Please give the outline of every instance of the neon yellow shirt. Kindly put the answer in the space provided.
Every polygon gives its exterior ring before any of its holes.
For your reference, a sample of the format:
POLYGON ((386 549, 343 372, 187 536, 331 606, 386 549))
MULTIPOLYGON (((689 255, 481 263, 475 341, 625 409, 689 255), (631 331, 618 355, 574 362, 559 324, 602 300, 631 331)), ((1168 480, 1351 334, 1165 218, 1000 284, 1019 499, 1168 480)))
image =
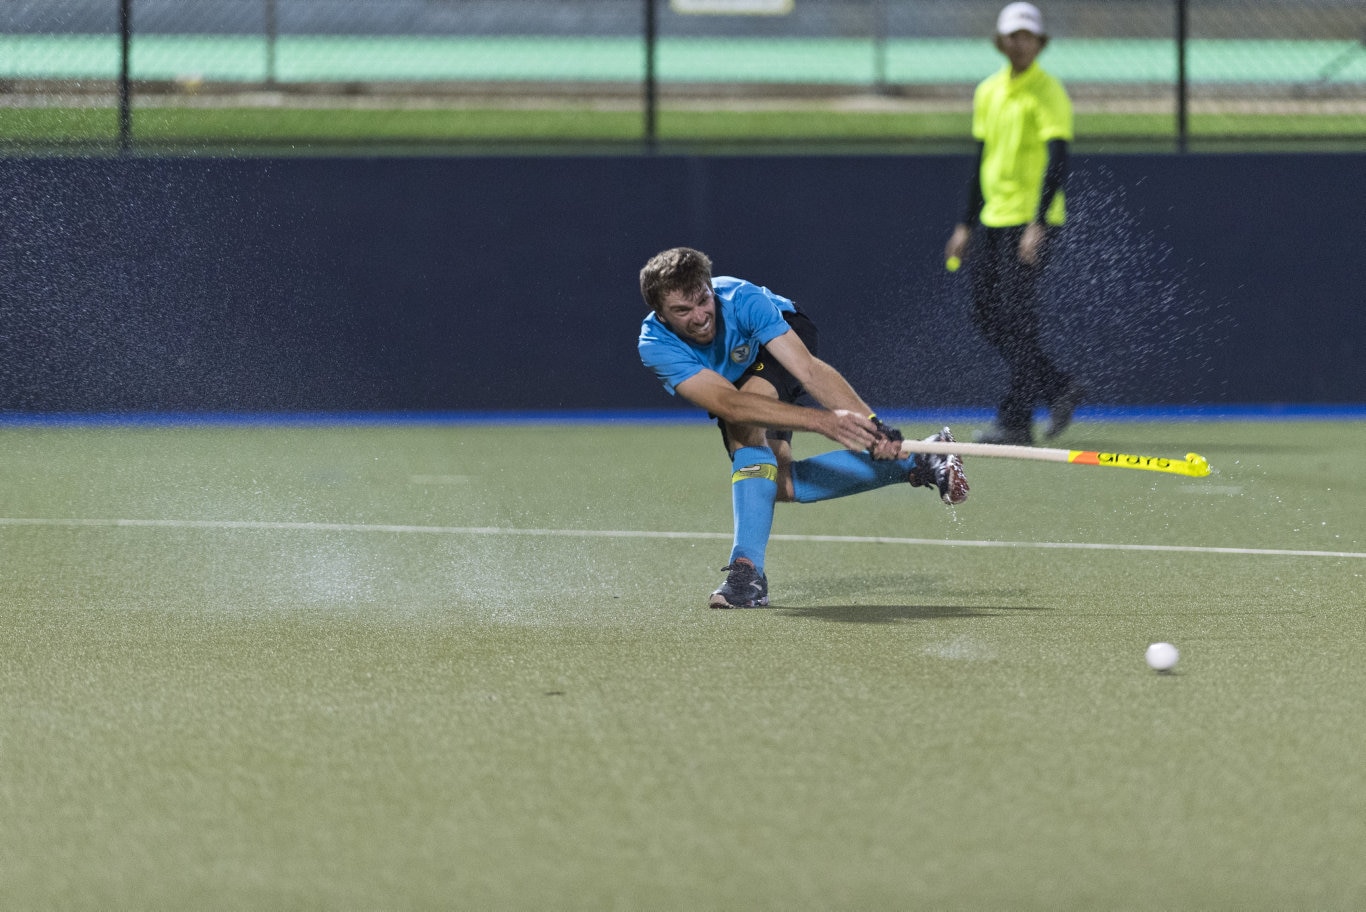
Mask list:
MULTIPOLYGON (((1037 214, 1048 160, 1047 143, 1055 139, 1073 141, 1073 114, 1070 100, 1061 82, 1034 63, 1019 77, 1012 78, 1010 64, 978 84, 974 95, 972 136, 985 144, 980 174, 984 205, 980 216, 982 224, 991 227, 1019 226, 1032 221, 1037 214)), ((1062 191, 1057 192, 1047 212, 1047 223, 1058 226, 1065 221, 1065 204, 1062 191)))

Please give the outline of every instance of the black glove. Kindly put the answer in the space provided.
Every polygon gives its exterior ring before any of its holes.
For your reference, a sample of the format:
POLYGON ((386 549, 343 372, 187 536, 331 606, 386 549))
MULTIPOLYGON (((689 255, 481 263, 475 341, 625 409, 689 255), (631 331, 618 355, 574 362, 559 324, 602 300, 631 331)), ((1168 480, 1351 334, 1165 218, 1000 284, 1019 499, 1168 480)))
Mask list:
MULTIPOLYGON (((874 414, 870 414, 869 418, 875 426, 875 430, 878 436, 879 440, 884 440, 899 444, 904 440, 903 434, 896 428, 887 425, 883 422, 874 414)), ((875 443, 870 451, 876 451, 877 447, 877 443, 875 443)), ((898 458, 895 456, 889 456, 887 457, 877 457, 889 459, 898 458)))
POLYGON ((881 438, 896 442, 902 442, 904 438, 903 434, 896 428, 887 425, 873 413, 869 418, 875 426, 876 431, 881 438))

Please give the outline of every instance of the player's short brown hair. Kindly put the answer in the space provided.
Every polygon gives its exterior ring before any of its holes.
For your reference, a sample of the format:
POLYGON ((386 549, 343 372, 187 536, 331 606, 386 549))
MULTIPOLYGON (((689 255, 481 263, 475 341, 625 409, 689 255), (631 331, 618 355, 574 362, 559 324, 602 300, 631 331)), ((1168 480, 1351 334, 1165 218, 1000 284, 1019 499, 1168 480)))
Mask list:
POLYGON ((712 262, 706 254, 696 249, 685 247, 676 247, 661 252, 650 258, 640 272, 640 289, 646 304, 657 313, 661 310, 665 297, 676 291, 689 291, 703 287, 711 288, 712 262))

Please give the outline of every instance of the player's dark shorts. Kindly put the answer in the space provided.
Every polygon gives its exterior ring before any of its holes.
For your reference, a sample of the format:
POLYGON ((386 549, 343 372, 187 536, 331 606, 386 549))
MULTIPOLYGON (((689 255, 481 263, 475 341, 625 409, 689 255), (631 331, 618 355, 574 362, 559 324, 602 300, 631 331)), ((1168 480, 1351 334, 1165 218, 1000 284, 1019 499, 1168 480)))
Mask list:
MULTIPOLYGON (((810 408, 820 408, 819 404, 796 378, 792 376, 782 364, 768 352, 767 347, 761 347, 755 361, 734 383, 740 389, 751 376, 759 376, 774 386, 780 401, 810 408)), ((814 356, 818 353, 818 333, 815 324, 801 311, 783 313, 785 320, 814 356)), ((765 436, 770 440, 780 440, 791 441, 793 432, 769 430, 765 436)), ((717 419, 728 452, 730 443, 724 421, 717 419)))

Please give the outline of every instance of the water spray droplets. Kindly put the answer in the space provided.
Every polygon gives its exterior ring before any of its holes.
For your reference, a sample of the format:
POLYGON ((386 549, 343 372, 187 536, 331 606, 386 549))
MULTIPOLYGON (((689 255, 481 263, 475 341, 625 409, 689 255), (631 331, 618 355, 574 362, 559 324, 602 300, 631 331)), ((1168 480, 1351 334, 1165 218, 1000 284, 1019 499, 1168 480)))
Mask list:
POLYGON ((1220 325, 1201 295, 1190 287, 1186 269, 1176 252, 1145 229, 1129 206, 1126 189, 1105 168, 1074 172, 1068 186, 1069 221, 1045 286, 1045 333, 1060 362, 1086 379, 1093 401, 1115 403, 1188 402, 1203 392, 1210 372, 1210 350, 1220 325))

